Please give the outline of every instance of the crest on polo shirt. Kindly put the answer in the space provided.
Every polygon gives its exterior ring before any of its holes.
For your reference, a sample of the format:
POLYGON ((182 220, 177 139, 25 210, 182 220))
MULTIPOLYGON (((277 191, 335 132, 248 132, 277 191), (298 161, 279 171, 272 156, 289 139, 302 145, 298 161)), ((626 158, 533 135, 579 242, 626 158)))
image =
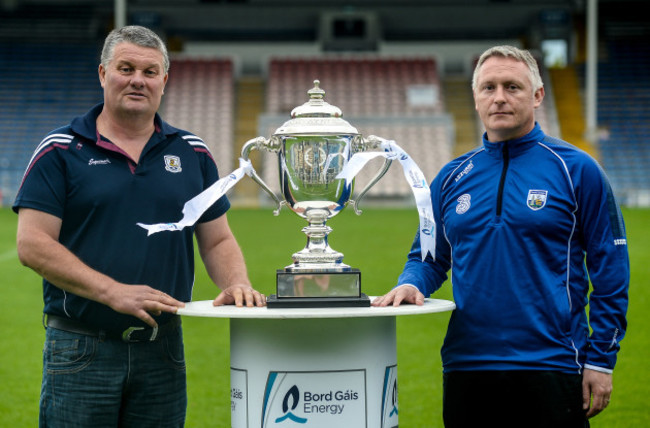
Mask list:
POLYGON ((528 207, 534 211, 542 209, 546 204, 548 191, 544 190, 534 190, 530 189, 528 193, 527 202, 528 207))
POLYGON ((166 155, 164 156, 165 168, 166 170, 173 173, 177 173, 182 171, 181 165, 181 161, 179 157, 174 155, 166 155))

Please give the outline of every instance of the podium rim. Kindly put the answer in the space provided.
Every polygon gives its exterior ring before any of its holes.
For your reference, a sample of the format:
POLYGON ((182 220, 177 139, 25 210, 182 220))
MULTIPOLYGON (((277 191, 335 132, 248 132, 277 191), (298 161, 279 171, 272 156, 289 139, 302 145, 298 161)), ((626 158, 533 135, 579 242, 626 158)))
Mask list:
MULTIPOLYGON (((453 311, 456 307, 454 302, 447 300, 426 298, 423 305, 403 304, 396 307, 391 306, 383 307, 345 307, 323 308, 279 308, 257 307, 237 307, 233 305, 229 305, 214 307, 211 300, 207 300, 188 302, 184 308, 178 309, 177 315, 199 317, 265 319, 325 318, 355 318, 415 315, 453 311)), ((370 296, 371 302, 376 296, 370 296)))

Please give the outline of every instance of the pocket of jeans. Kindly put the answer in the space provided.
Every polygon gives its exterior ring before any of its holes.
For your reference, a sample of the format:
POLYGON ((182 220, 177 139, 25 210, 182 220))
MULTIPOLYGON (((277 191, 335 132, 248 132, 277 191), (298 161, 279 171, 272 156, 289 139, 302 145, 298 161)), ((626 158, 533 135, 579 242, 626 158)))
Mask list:
POLYGON ((180 370, 185 370, 184 344, 183 345, 182 335, 179 328, 178 331, 166 337, 161 340, 162 350, 166 359, 171 365, 180 370))
POLYGON ((89 336, 52 330, 54 331, 48 332, 44 350, 44 359, 47 371, 52 374, 61 373, 70 373, 82 370, 85 367, 91 362, 94 356, 97 339, 89 336))

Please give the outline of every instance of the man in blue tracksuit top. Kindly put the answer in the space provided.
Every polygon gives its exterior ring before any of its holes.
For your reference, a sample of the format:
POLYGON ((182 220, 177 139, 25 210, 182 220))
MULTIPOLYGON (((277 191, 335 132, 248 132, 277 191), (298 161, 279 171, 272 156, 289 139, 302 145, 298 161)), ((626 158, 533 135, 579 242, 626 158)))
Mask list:
POLYGON ((433 211, 437 226, 435 261, 430 255, 422 263, 419 236, 415 240, 396 288, 373 302, 377 307, 404 302, 420 304, 445 281, 450 268, 456 310, 452 313, 442 351, 444 371, 443 418, 447 427, 495 426, 530 427, 588 427, 588 419, 603 410, 609 402, 617 350, 625 332, 628 297, 629 264, 623 220, 604 172, 590 156, 565 142, 545 135, 534 119, 534 111, 542 102, 544 91, 536 62, 529 52, 505 45, 487 50, 479 60, 474 74, 473 87, 476 108, 486 129, 482 146, 445 165, 431 185, 433 211))
POLYGON ((153 32, 137 25, 111 31, 106 39, 98 72, 105 101, 46 136, 36 149, 27 169, 13 208, 18 212, 17 250, 21 262, 42 276, 46 331, 39 422, 42 427, 183 427, 187 407, 186 375, 182 330, 177 310, 191 300, 194 281, 194 236, 207 272, 221 291, 213 304, 265 305, 265 297, 251 287, 241 251, 228 225, 226 213, 230 205, 225 195, 203 214, 195 226, 150 236, 137 223, 158 223, 182 217, 183 204, 219 179, 216 163, 205 144, 196 136, 168 125, 157 113, 168 76, 169 60, 164 42, 153 32))

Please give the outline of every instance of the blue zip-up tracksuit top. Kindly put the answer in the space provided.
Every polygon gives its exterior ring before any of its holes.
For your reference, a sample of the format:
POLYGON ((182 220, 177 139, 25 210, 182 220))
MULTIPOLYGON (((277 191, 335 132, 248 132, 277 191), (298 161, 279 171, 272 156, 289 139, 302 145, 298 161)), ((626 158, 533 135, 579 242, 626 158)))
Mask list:
POLYGON ((523 138, 497 143, 489 142, 484 135, 483 146, 452 161, 442 169, 431 185, 433 212, 438 226, 435 261, 430 256, 422 263, 417 235, 398 284, 414 284, 427 296, 439 288, 452 270, 453 294, 457 309, 452 313, 442 352, 444 370, 554 370, 569 373, 580 373, 584 367, 609 372, 613 370, 620 341, 625 333, 629 277, 629 264, 624 224, 607 179, 599 166, 590 156, 565 142, 545 135, 537 123, 534 129, 523 138), (594 290, 588 300, 590 279, 594 290), (589 325, 585 309, 589 305, 589 325))

